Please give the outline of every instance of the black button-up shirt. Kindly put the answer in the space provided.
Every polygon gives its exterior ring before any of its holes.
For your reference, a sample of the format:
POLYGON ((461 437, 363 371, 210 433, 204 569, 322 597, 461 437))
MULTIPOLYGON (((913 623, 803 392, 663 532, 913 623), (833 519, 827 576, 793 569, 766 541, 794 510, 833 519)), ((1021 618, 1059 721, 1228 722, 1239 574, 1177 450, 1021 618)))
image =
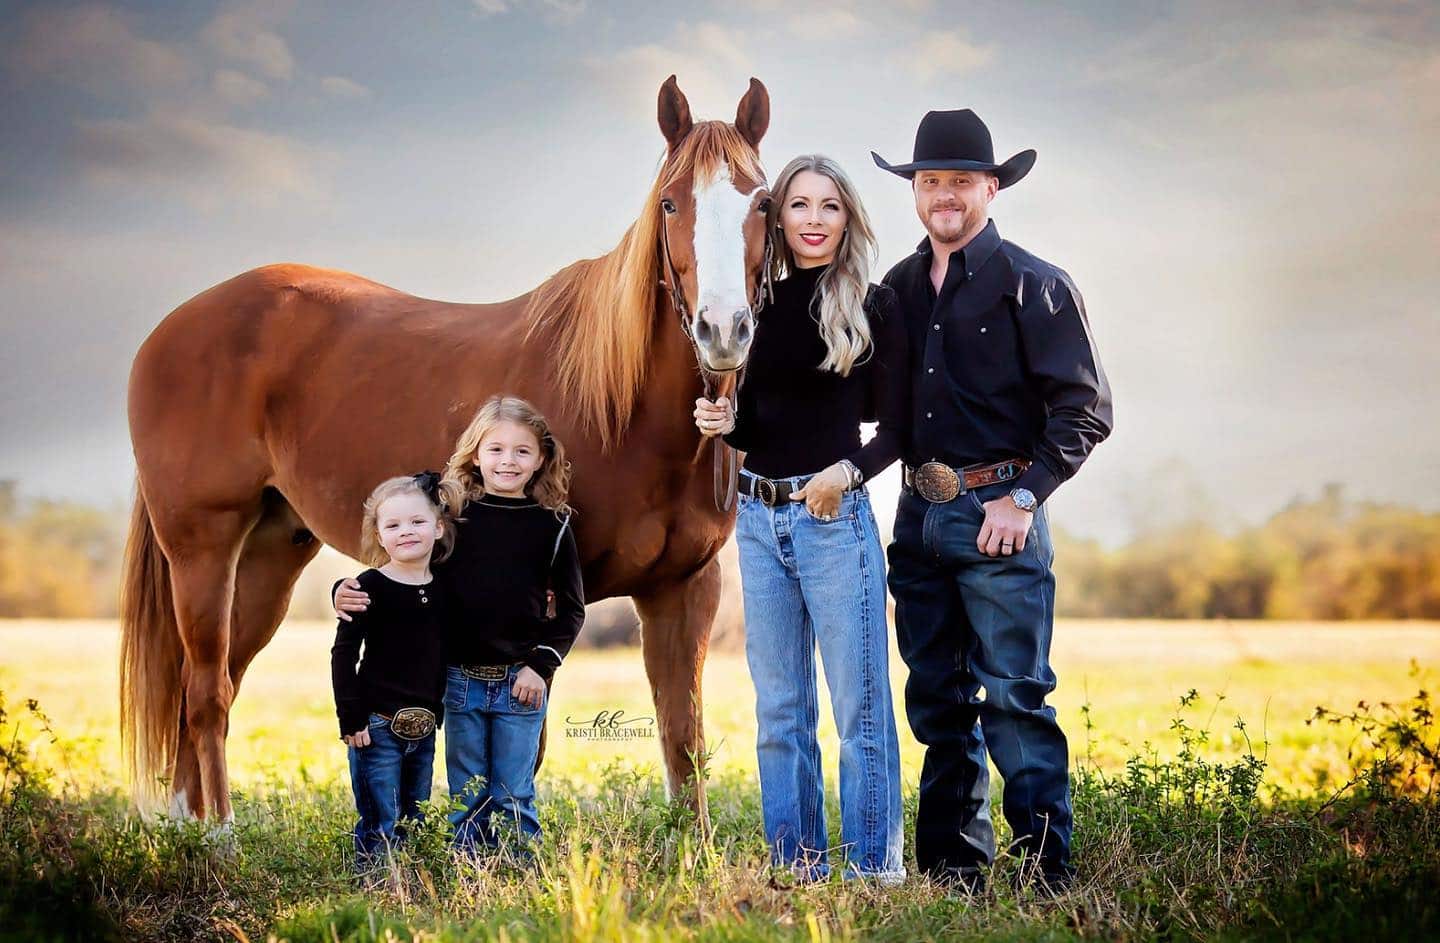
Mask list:
POLYGON ((1015 484, 1031 490, 1041 502, 1077 471, 1092 449, 1110 433, 1113 420, 1110 389, 1093 342, 1081 295, 1063 270, 1000 238, 993 220, 974 239, 951 255, 938 297, 929 278, 933 251, 928 238, 887 274, 883 282, 896 291, 909 330, 913 382, 913 420, 905 460, 913 466, 934 460, 958 467, 1021 457, 1034 462, 1015 484))

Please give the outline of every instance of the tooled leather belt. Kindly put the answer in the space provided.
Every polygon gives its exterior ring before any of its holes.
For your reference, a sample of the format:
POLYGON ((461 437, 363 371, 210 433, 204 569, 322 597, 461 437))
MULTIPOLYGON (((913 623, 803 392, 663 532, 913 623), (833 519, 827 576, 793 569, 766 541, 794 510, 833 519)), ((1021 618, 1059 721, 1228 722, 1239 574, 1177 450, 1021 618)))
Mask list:
POLYGON ((940 462, 927 462, 915 468, 905 465, 903 471, 904 486, 932 503, 945 503, 977 487, 1013 480, 1025 472, 1033 464, 1029 460, 1014 458, 991 464, 970 466, 958 470, 940 462))

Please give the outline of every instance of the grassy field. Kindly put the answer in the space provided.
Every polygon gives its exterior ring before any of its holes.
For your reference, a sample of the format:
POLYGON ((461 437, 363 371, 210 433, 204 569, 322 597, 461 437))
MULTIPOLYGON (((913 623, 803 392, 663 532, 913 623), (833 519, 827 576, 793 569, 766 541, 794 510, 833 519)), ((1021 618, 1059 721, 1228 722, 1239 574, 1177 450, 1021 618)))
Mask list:
MULTIPOLYGON (((955 900, 921 880, 892 891, 838 885, 794 890, 766 882, 754 772, 753 698, 742 656, 712 653, 704 677, 715 839, 703 843, 682 813, 662 801, 654 739, 599 742, 568 735, 567 720, 586 721, 601 710, 652 714, 638 651, 577 652, 558 676, 550 712, 550 749, 541 777, 541 813, 551 837, 536 874, 521 873, 501 862, 458 863, 445 856, 438 819, 383 886, 361 896, 346 873, 345 834, 352 816, 328 684, 329 624, 288 623, 250 669, 232 715, 229 757, 238 803, 239 851, 217 855, 200 831, 140 825, 125 813, 116 729, 116 627, 98 622, 0 622, 0 682, 9 714, 10 762, 31 772, 7 774, 4 827, 39 843, 29 855, 57 858, 36 883, 39 896, 90 901, 57 913, 88 914, 83 932, 169 938, 386 939, 387 926, 399 939, 945 939, 961 937, 1337 937, 1349 926, 1380 933, 1388 924, 1350 919, 1397 894, 1386 913, 1440 929, 1434 909, 1416 914, 1408 868, 1421 867, 1420 888, 1440 889, 1440 853, 1416 854, 1408 843, 1433 840, 1437 823, 1432 800, 1380 803, 1381 776, 1332 797, 1357 767, 1351 750, 1366 743, 1355 724, 1305 724, 1318 705, 1349 712, 1358 703, 1405 702, 1430 680, 1425 670, 1440 663, 1440 626, 1410 623, 1349 625, 1248 623, 1065 622, 1057 626, 1053 659, 1061 686, 1053 698, 1076 760, 1077 847, 1083 881, 1057 903, 1001 889, 984 902, 955 900), (1401 873, 1375 872, 1379 847, 1394 848, 1401 873), (22 704, 33 697, 49 718, 54 741, 22 704), (28 806, 19 802, 22 778, 35 790, 28 806)), ((921 759, 897 699, 909 818, 921 759)), ((75 929, 31 899, 40 922, 24 926, 28 938, 75 929)), ((833 805, 836 748, 828 718, 821 730, 833 805)), ((893 659, 895 691, 903 689, 904 665, 893 659)))

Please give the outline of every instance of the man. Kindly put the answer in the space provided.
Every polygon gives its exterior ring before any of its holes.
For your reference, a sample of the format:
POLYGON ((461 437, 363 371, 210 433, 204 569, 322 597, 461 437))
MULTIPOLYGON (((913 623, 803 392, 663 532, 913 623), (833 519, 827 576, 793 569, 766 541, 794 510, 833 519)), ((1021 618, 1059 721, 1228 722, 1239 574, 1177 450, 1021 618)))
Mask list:
POLYGON ((1045 501, 1112 429, 1111 398, 1078 291, 1066 272, 1001 238, 987 211, 997 192, 1019 181, 1035 163, 1032 149, 997 165, 988 128, 971 110, 928 112, 918 129, 912 163, 893 166, 871 152, 878 166, 911 180, 916 208, 929 236, 883 280, 897 292, 911 336, 914 411, 890 558, 890 587, 897 604, 897 642, 911 673, 906 688, 907 712, 915 737, 926 746, 916 828, 916 861, 924 873, 970 890, 981 890, 996 851, 988 804, 987 748, 1004 781, 1003 810, 1015 836, 1011 851, 1026 858, 1025 878, 1036 874, 1054 891, 1071 881, 1070 844, 1072 827, 1066 739, 1045 699, 1057 683, 1048 661, 1053 620, 1054 578, 1045 501))

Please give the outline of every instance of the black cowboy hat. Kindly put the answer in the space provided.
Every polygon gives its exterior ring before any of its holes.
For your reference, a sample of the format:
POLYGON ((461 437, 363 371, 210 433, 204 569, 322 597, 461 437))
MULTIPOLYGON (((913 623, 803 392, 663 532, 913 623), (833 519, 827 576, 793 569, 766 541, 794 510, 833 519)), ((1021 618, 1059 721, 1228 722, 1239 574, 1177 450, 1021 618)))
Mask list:
POLYGON ((1022 151, 1001 164, 996 164, 990 132, 982 120, 969 109, 945 111, 929 111, 922 120, 916 134, 912 163, 891 165, 872 150, 872 156, 878 167, 911 180, 917 171, 934 169, 987 171, 995 174, 1002 189, 1018 181, 1028 173, 1036 160, 1036 151, 1032 149, 1022 151))

